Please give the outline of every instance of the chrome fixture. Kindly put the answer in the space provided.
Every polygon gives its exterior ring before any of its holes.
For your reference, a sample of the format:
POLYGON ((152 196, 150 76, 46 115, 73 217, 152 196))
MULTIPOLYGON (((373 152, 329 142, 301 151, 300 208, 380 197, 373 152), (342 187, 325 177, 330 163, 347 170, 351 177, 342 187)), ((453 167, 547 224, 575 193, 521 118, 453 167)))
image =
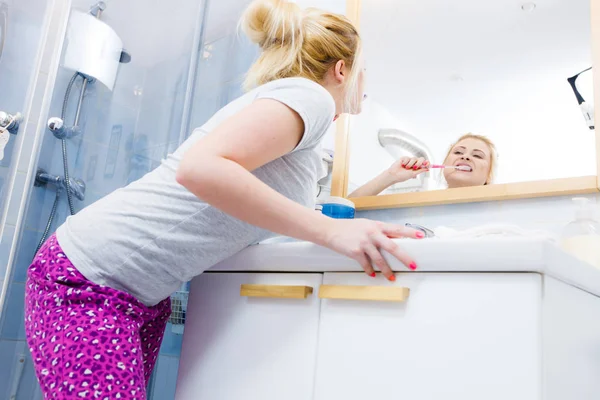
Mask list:
POLYGON ((79 96, 74 123, 72 127, 66 127, 64 121, 64 116, 66 113, 67 96, 63 105, 63 111, 60 118, 58 117, 53 117, 48 120, 47 125, 48 129, 52 132, 57 139, 69 139, 76 136, 81 133, 81 129, 79 125, 83 103, 85 94, 89 83, 94 81, 83 74, 76 73, 69 83, 67 93, 70 94, 73 85, 78 76, 82 78, 82 84, 79 96))
POLYGON ((64 180, 66 187, 66 193, 69 206, 70 215, 75 215, 75 209, 72 197, 71 179, 69 179, 67 148, 67 140, 81 133, 81 129, 79 125, 85 95, 90 80, 86 75, 76 72, 68 83, 67 88, 63 102, 61 117, 53 117, 48 120, 47 127, 57 139, 61 140, 63 160, 64 180), (64 121, 66 114, 70 96, 73 86, 78 78, 82 78, 82 82, 78 100, 74 123, 72 127, 65 127, 64 121))
POLYGON ((421 232, 425 235, 425 238, 430 238, 435 237, 435 233, 431 230, 427 228, 420 225, 407 223, 405 225, 406 227, 414 229, 421 232))
MULTIPOLYGON (((38 169, 35 180, 35 186, 44 186, 48 184, 51 184, 57 187, 57 190, 67 189, 67 183, 63 176, 55 175, 48 174, 44 169, 38 169)), ((78 200, 83 201, 85 197, 86 186, 84 181, 80 179, 69 178, 69 185, 70 191, 78 200)))
POLYGON ((90 14, 99 19, 105 10, 107 6, 105 2, 101 1, 99 1, 99 2, 92 6, 89 11, 90 14))
POLYGON ((81 130, 78 126, 70 127, 68 128, 64 126, 64 121, 60 118, 54 117, 49 119, 47 124, 48 128, 54 135, 58 139, 69 139, 74 137, 80 134, 81 130))
POLYGON ((14 115, 1 111, 0 112, 0 130, 5 130, 12 134, 16 134, 19 128, 20 123, 22 120, 22 116, 19 112, 14 115))

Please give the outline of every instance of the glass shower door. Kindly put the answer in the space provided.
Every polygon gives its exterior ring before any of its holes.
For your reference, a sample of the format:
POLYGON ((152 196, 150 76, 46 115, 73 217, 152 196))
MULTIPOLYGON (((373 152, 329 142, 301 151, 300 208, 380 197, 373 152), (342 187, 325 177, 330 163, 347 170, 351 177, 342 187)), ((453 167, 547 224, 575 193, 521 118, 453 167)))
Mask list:
MULTIPOLYGON (((4 216, 9 189, 13 186, 12 181, 19 171, 26 173, 26 167, 18 165, 19 152, 30 150, 23 148, 23 138, 19 137, 22 114, 26 114, 26 110, 35 74, 37 60, 43 38, 43 29, 47 10, 52 1, 42 0, 0 0, 0 214, 4 216)), ((0 261, 2 261, 6 251, 0 242, 0 261)), ((4 275, 0 269, 0 281, 4 275)), ((1 226, 0 233, 7 227, 1 226)), ((7 221, 1 220, 3 225, 7 221)), ((11 218, 7 216, 9 223, 11 218)))
MULTIPOLYGON (((45 39, 45 32, 50 12, 56 0, 0 0, 0 174, 0 299, 7 297, 22 297, 23 289, 14 285, 3 294, 3 287, 8 287, 7 267, 10 250, 17 232, 17 216, 28 173, 28 167, 34 140, 27 118, 31 116, 30 107, 38 72, 38 62, 45 39), (18 114, 23 114, 22 121, 18 114)), ((21 320, 11 320, 4 324, 0 324, 0 399, 36 400, 41 398, 38 387, 34 385, 35 379, 31 362, 28 359, 28 351, 21 329, 21 320)), ((0 301, 0 314, 3 318, 2 305, 3 301, 0 301)), ((11 310, 5 314, 14 314, 15 310, 11 310)))

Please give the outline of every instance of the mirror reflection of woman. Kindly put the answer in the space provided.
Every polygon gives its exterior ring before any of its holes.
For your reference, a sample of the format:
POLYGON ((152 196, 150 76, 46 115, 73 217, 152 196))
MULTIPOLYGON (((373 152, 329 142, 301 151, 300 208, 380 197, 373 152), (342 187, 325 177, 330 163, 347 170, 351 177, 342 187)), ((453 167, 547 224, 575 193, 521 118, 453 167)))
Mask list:
MULTIPOLYGON (((469 133, 459 138, 450 148, 443 163, 446 166, 470 166, 470 171, 447 168, 443 170, 443 175, 449 189, 456 188, 488 185, 492 183, 496 167, 497 155, 494 143, 488 137, 469 133)), ((351 193, 348 197, 376 196, 391 186, 415 178, 421 174, 430 171, 430 161, 423 158, 402 157, 389 168, 367 183, 351 193)))

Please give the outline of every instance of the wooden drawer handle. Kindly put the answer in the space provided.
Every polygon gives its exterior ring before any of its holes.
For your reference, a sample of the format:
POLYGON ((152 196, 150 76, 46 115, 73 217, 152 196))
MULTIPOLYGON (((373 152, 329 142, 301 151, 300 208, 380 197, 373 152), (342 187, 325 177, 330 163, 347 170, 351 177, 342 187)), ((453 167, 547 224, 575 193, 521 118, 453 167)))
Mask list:
POLYGON ((319 298, 324 299, 354 300, 373 301, 402 302, 408 298, 410 289, 405 287, 364 286, 353 286, 331 285, 320 285, 319 298))
POLYGON ((313 288, 308 286, 294 286, 272 285, 264 285, 242 284, 240 290, 240 296, 245 297, 279 298, 298 299, 306 299, 309 295, 313 293, 313 288))

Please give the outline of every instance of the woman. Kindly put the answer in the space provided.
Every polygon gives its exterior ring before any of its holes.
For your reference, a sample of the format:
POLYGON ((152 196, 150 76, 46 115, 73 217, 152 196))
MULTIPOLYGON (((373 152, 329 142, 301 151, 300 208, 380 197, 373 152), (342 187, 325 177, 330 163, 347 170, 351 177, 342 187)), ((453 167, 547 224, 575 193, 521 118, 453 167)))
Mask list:
POLYGON ((345 17, 313 9, 303 12, 295 4, 280 0, 255 0, 242 17, 244 30, 264 51, 248 73, 247 85, 255 88, 219 111, 158 168, 138 181, 116 191, 68 219, 40 250, 29 270, 26 291, 26 332, 38 378, 46 398, 98 398, 145 399, 145 387, 153 369, 170 311, 169 295, 191 278, 246 247, 270 236, 271 232, 311 241, 353 258, 374 278, 374 265, 392 282, 396 278, 380 252, 385 250, 413 269, 417 266, 390 238, 405 236, 418 239, 424 235, 404 227, 365 220, 334 220, 314 211, 316 183, 322 161, 316 148, 335 117, 341 113, 360 113, 364 76, 360 55, 360 38, 355 28, 345 17))
MULTIPOLYGON (((442 171, 448 188, 453 188, 488 185, 493 181, 497 156, 495 146, 491 140, 484 136, 469 133, 459 138, 457 142, 450 147, 443 164, 449 166, 468 166, 472 170, 466 171, 447 168, 442 171)), ((429 161, 422 158, 415 158, 403 157, 396 162, 388 169, 350 194, 349 197, 373 196, 377 195, 392 185, 412 179, 425 172, 429 171, 429 161)))

